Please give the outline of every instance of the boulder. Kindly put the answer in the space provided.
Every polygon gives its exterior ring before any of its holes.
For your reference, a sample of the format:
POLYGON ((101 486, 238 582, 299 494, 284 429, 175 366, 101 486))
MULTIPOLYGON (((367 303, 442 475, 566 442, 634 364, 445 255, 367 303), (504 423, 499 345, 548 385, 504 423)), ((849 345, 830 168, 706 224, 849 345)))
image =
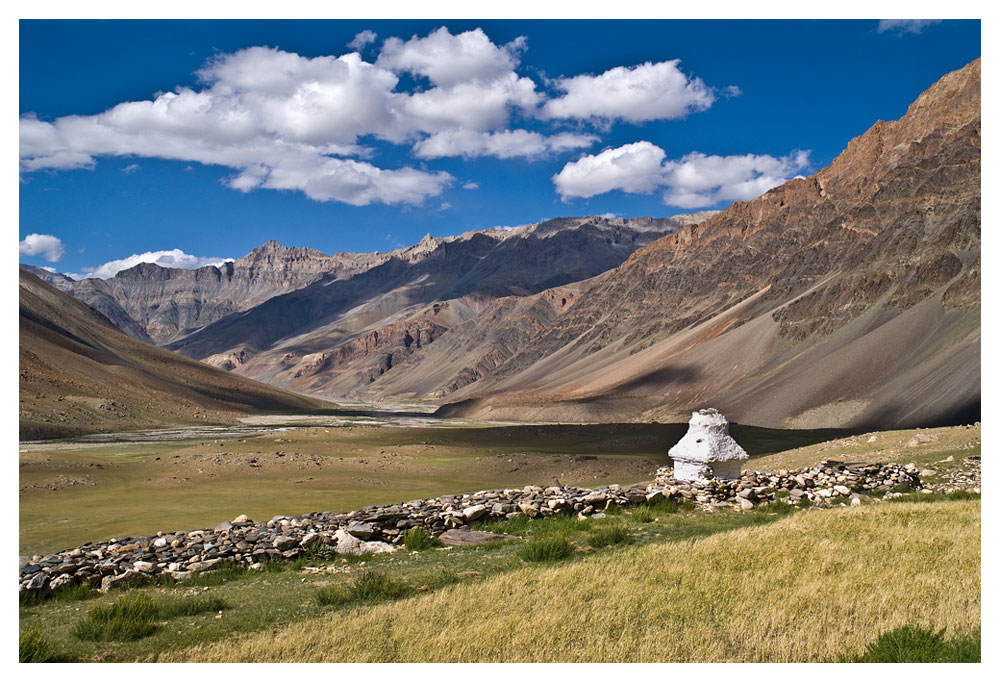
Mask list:
POLYGON ((139 586, 148 584, 152 579, 149 575, 136 571, 128 570, 124 573, 119 575, 110 575, 106 576, 102 579, 99 591, 106 593, 111 589, 114 589, 139 586))
POLYGON ((375 527, 369 523, 357 522, 349 525, 346 530, 348 533, 361 540, 368 540, 375 535, 376 531, 375 527))
POLYGON ((455 529, 451 529, 442 534, 439 538, 442 543, 447 546, 457 547, 477 545, 496 540, 500 540, 517 539, 513 536, 482 531, 455 529))

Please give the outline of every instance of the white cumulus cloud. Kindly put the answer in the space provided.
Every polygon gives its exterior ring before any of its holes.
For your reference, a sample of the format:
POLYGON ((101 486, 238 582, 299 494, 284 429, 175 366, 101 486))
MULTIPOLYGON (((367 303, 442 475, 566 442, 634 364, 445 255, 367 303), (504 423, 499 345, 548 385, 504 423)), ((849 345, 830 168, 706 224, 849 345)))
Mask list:
POLYGON ((356 34, 354 38, 346 45, 356 51, 360 51, 367 45, 374 42, 378 36, 375 32, 366 29, 356 34))
POLYGON ((920 34, 927 28, 932 25, 940 23, 943 20, 923 19, 881 19, 878 25, 878 33, 892 32, 920 34))
POLYGON ((56 262, 60 260, 64 253, 64 246, 62 242, 59 238, 52 235, 48 235, 32 233, 19 242, 19 251, 20 255, 29 256, 40 256, 50 262, 56 262))
POLYGON ((809 153, 801 150, 782 157, 755 154, 722 156, 693 152, 677 160, 668 160, 663 149, 646 140, 603 151, 596 155, 586 155, 576 161, 568 163, 553 178, 556 188, 564 201, 576 197, 586 198, 614 190, 621 190, 628 193, 650 193, 662 187, 664 203, 683 208, 701 208, 725 201, 749 200, 786 181, 809 166, 809 153))
POLYGON ((152 263, 168 268, 193 269, 208 266, 217 266, 235 259, 229 258, 222 258, 200 257, 188 254, 179 249, 172 249, 134 254, 125 258, 107 262, 95 268, 84 268, 84 274, 66 273, 75 279, 94 278, 107 279, 113 277, 119 272, 130 268, 142 263, 152 263))
POLYGON ((656 63, 649 62, 633 67, 615 67, 599 75, 580 75, 556 80, 555 87, 566 94, 545 103, 541 111, 542 116, 549 118, 601 119, 607 121, 624 120, 632 123, 663 119, 681 119, 691 113, 709 108, 715 100, 714 92, 699 78, 689 77, 679 69, 679 59, 656 63))
POLYGON ((480 28, 455 35, 451 34, 444 26, 423 38, 413 37, 405 42, 398 38, 390 37, 384 43, 376 65, 394 71, 404 71, 427 77, 435 85, 449 87, 472 81, 485 82, 501 78, 514 70, 519 63, 519 52, 525 47, 525 40, 523 36, 506 45, 496 46, 480 28))
POLYGON ((622 190, 629 193, 650 193, 662 184, 662 164, 666 152, 646 140, 603 151, 596 155, 585 155, 576 161, 567 163, 553 179, 557 190, 564 200, 573 197, 589 197, 615 190, 622 190))
POLYGON ((591 146, 599 139, 595 136, 564 133, 547 137, 539 133, 525 130, 509 130, 494 132, 483 132, 461 129, 456 129, 434 134, 414 145, 413 151, 417 157, 424 158, 458 157, 469 158, 492 156, 499 158, 526 157, 537 157, 547 153, 591 146))

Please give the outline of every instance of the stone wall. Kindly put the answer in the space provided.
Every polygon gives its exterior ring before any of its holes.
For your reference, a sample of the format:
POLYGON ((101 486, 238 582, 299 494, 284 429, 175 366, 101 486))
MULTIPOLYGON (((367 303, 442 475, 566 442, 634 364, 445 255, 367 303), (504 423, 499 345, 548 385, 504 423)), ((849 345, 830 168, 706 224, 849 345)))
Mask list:
POLYGON ((656 503, 666 499, 689 501, 699 509, 729 508, 748 509, 780 499, 796 505, 805 500, 823 506, 860 503, 863 495, 900 486, 922 489, 918 473, 914 465, 878 464, 857 466, 825 461, 817 467, 770 473, 746 471, 736 480, 679 481, 668 467, 657 471, 655 481, 626 488, 613 485, 590 489, 558 486, 499 489, 370 507, 347 513, 310 513, 292 517, 277 516, 265 522, 255 522, 242 516, 211 529, 163 533, 135 538, 125 537, 85 545, 46 556, 22 557, 19 563, 19 590, 46 592, 71 583, 83 583, 104 590, 150 582, 160 574, 179 579, 217 567, 221 562, 238 562, 251 567, 272 560, 288 560, 321 547, 339 553, 394 551, 401 544, 408 529, 421 527, 436 535, 472 524, 525 516, 534 518, 573 513, 585 518, 598 515, 610 508, 656 503))

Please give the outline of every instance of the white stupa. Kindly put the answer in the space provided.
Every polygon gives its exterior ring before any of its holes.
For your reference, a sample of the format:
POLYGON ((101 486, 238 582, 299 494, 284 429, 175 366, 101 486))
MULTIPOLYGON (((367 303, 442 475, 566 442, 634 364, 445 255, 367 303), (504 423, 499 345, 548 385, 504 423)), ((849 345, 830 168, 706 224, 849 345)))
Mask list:
POLYGON ((734 479, 741 477, 741 463, 748 459, 748 455, 728 433, 729 421, 715 409, 710 408, 693 412, 687 433, 668 452, 674 463, 674 478, 680 480, 694 480, 712 478, 734 479))

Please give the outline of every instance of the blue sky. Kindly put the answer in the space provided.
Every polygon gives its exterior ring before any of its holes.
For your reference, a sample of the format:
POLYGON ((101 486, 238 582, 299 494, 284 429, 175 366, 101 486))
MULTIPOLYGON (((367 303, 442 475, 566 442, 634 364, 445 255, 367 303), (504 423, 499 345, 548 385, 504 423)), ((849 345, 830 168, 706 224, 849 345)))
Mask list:
POLYGON ((476 228, 521 224, 565 215, 665 216, 747 200, 785 179, 820 169, 876 120, 898 119, 917 95, 945 73, 981 56, 979 21, 890 24, 873 20, 747 21, 425 21, 22 21, 20 25, 20 261, 82 275, 106 275, 141 259, 192 267, 215 258, 237 258, 269 239, 325 251, 383 251, 418 241, 426 233, 445 236, 476 228))

